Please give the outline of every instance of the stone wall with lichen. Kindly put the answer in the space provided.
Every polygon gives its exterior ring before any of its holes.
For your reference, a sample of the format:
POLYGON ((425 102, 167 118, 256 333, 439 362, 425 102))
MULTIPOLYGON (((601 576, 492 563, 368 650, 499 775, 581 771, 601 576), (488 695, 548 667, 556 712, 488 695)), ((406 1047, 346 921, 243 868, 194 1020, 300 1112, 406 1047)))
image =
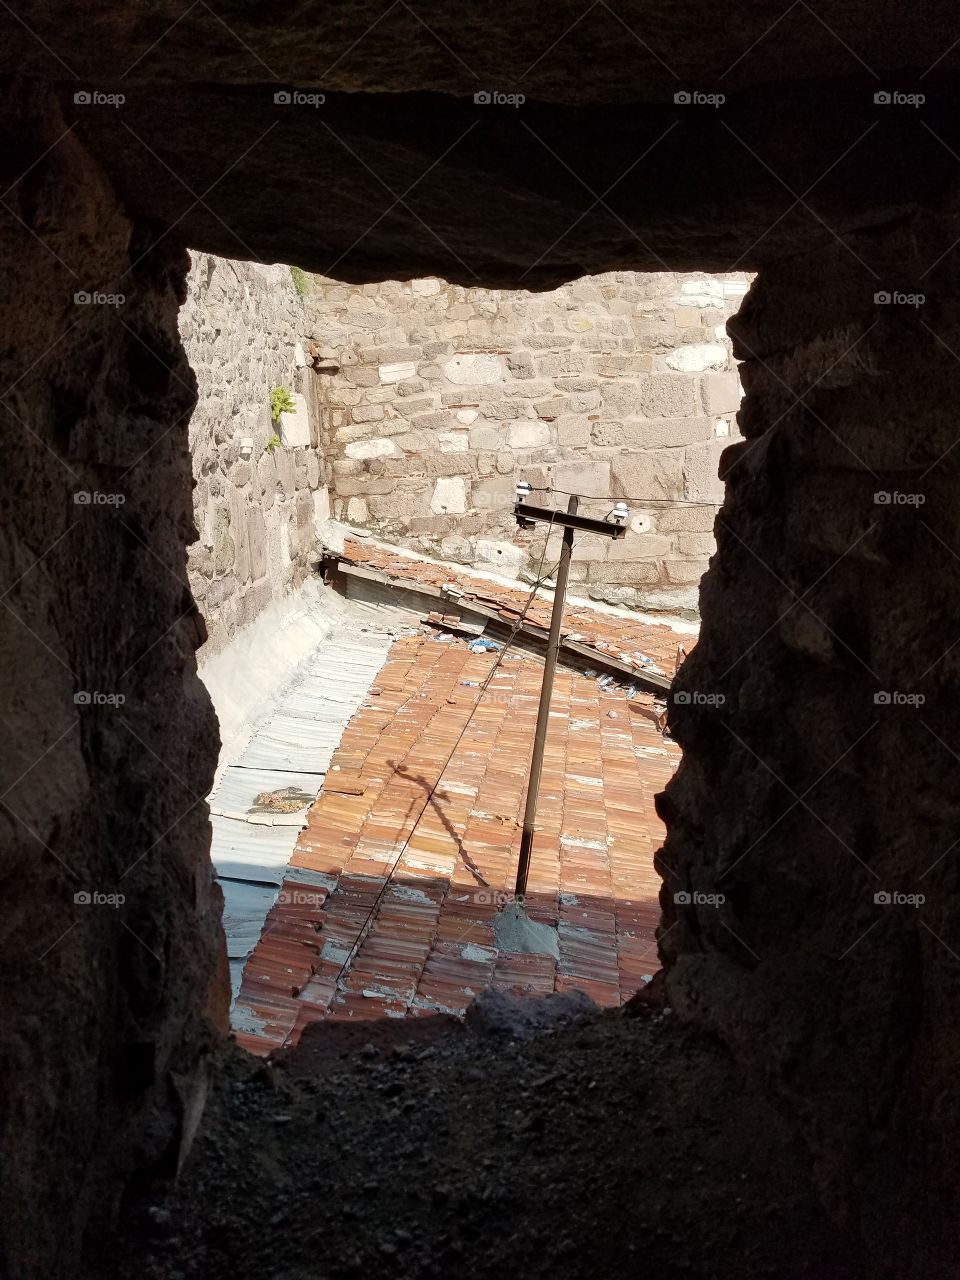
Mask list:
POLYGON ((316 527, 328 514, 315 404, 315 376, 299 343, 304 323, 303 306, 289 268, 234 261, 203 254, 193 254, 186 299, 178 322, 186 353, 197 380, 198 402, 188 427, 194 476, 194 517, 198 536, 189 549, 190 584, 209 633, 200 658, 219 650, 272 600, 302 582, 309 572, 316 542, 316 527), (287 389, 297 410, 273 422, 270 397, 275 387, 287 389))
MULTIPOLYGON (((353 286, 313 276, 305 303, 312 337, 337 356, 339 372, 322 380, 321 429, 332 515, 429 555, 516 575, 535 571, 543 551, 543 534, 518 530, 512 513, 518 479, 540 488, 591 495, 581 510, 604 516, 616 498, 626 498, 631 508, 630 530, 621 542, 583 534, 575 545, 572 577, 592 597, 649 609, 695 611, 698 584, 713 548, 713 523, 723 492, 717 477, 718 454, 737 434, 735 416, 742 393, 724 324, 748 289, 750 276, 617 272, 578 281, 546 293, 465 288, 434 278, 353 286)), ((540 494, 534 499, 565 504, 566 497, 540 494)))

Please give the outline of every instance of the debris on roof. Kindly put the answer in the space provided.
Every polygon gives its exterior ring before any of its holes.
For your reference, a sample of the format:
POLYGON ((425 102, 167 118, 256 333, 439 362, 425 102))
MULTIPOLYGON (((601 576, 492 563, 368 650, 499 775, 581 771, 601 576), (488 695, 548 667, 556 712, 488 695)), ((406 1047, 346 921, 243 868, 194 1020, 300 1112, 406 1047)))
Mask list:
MULTIPOLYGON (((525 635, 545 639, 549 626, 553 592, 542 586, 531 603, 529 589, 507 585, 480 574, 404 554, 369 539, 362 541, 347 537, 342 552, 329 563, 342 571, 435 597, 439 605, 427 615, 427 620, 437 626, 476 630, 470 619, 488 619, 512 628, 521 625, 525 635)), ((565 610, 561 649, 575 656, 601 662, 607 669, 631 675, 649 691, 665 693, 681 659, 695 644, 695 636, 625 610, 602 609, 570 596, 565 610)))

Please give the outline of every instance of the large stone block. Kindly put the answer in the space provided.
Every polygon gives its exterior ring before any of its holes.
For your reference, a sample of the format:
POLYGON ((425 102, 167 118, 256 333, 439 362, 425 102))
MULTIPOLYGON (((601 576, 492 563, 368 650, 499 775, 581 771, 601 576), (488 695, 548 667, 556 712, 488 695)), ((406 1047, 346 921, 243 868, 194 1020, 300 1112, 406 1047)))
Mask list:
POLYGON ((395 384, 414 377, 417 371, 417 366, 414 360, 382 364, 378 367, 379 381, 383 384, 395 384))
POLYGON ((640 534, 628 532, 624 538, 610 542, 605 558, 608 562, 657 560, 674 552, 673 541, 669 535, 649 532, 640 534))
POLYGON ((471 428, 469 435, 469 441, 471 449, 496 450, 500 448, 502 441, 501 431, 497 427, 484 425, 471 428))
POLYGON ((697 584, 707 570, 709 563, 705 560, 664 560, 664 568, 667 579, 670 583, 682 585, 690 585, 697 584))
POLYGON ((589 576, 591 581, 599 581, 627 585, 636 585, 660 582, 663 575, 658 561, 609 562, 605 561, 596 561, 590 564, 589 576))
POLYGON ((496 383, 504 378, 504 369, 498 356, 486 353, 457 354, 443 365, 443 376, 450 382, 456 385, 486 385, 496 383))
POLYGON ((509 576, 516 576, 526 560, 526 551, 508 542, 477 539, 475 546, 476 562, 486 568, 494 569, 509 576))
POLYGON ((471 488, 471 506, 483 511, 496 511, 511 508, 516 500, 516 488, 512 479, 497 475, 476 481, 471 488))
POLYGON ((279 484, 285 496, 292 496, 296 489, 296 462, 293 452, 282 447, 273 449, 273 457, 279 484))
POLYGON ((396 487, 396 478, 388 475, 375 477, 365 473, 358 476, 351 476, 338 480, 336 487, 338 497, 345 498, 356 495, 368 496, 373 495, 383 496, 392 492, 396 487))
POLYGON ((729 361, 728 349, 721 343, 684 344, 665 357, 665 362, 669 368, 685 373, 702 373, 709 369, 717 370, 726 368, 729 361))
POLYGON ((393 439, 373 438, 352 442, 347 444, 344 451, 348 458, 363 460, 377 458, 395 456, 399 451, 393 439))
POLYGON ((534 359, 532 353, 528 351, 519 351, 515 350, 506 357, 506 364, 513 377, 519 379, 532 379, 534 375, 534 359))
POLYGON ((551 485, 567 494, 575 494, 605 498, 610 494, 611 476, 611 463, 607 460, 585 460, 551 466, 549 470, 551 485))
POLYGON ((634 380, 604 382, 602 390, 602 409, 605 417, 618 419, 636 416, 640 411, 640 387, 634 380))
POLYGON ((350 412, 354 422, 359 423, 372 422, 380 420, 384 416, 384 411, 382 405, 372 404, 365 404, 354 407, 350 412))
POLYGON ((422 354, 422 348, 408 345, 384 345, 371 347, 362 347, 359 352, 362 363, 380 365, 420 360, 422 354))
POLYGON ((722 415, 736 412, 739 407, 741 399, 741 389, 738 375, 735 369, 721 373, 707 373, 702 380, 703 401, 706 412, 713 415, 722 415))
POLYGON ((677 539, 678 550, 684 555, 703 558, 712 555, 715 549, 715 540, 712 533, 697 532, 693 533, 680 533, 677 539))
POLYGON ((531 420, 522 420, 510 426, 509 433, 509 442, 512 449, 526 449, 542 447, 551 443, 551 434, 549 425, 545 423, 531 420))
POLYGON ((640 506, 645 499, 678 499, 684 496, 684 456, 678 451, 667 450, 616 455, 612 460, 611 467, 613 496, 632 500, 632 505, 640 506))
POLYGON ((703 417, 652 419, 635 419, 623 423, 623 441, 629 448, 667 448, 684 446, 714 438, 715 433, 713 421, 703 417))
MULTIPOLYGON (((372 496, 367 499, 367 504, 371 518, 382 520, 398 519, 405 520, 426 513, 429 508, 428 500, 429 490, 425 485, 422 490, 405 489, 401 491, 394 490, 388 494, 372 496)), ((447 483, 442 480, 437 483, 447 483)))
POLYGON ((465 512, 467 508, 465 480, 459 476, 452 477, 441 477, 436 479, 430 503, 431 510, 438 514, 448 513, 453 514, 465 512))
POLYGON ((306 399, 301 393, 295 392, 292 395, 294 410, 282 412, 280 416, 280 434, 285 446, 289 448, 301 446, 309 446, 311 442, 311 427, 309 413, 306 399))
POLYGON ((262 510, 258 506, 253 506, 248 509, 247 518, 247 539, 249 548, 251 577, 255 580, 262 577, 267 572, 267 538, 266 527, 262 510))
POLYGON ((454 452, 466 452, 469 447, 469 433, 465 430, 441 432, 436 435, 436 443, 441 452, 447 453, 454 452))
POLYGON ((684 450, 683 459, 683 473, 684 497, 689 500, 721 503, 724 495, 724 484, 717 476, 720 457, 729 443, 724 439, 715 439, 704 444, 691 446, 684 450))
POLYGON ((642 377, 640 391, 640 403, 643 414, 649 418, 674 418, 693 415, 697 409, 695 384, 690 378, 677 374, 652 374, 642 377))
POLYGON ((585 418, 578 416, 572 416, 568 418, 562 418, 556 423, 557 438, 560 446, 566 448, 576 448, 588 446, 591 440, 591 425, 585 418))
POLYGON ((715 506, 703 505, 705 506, 690 506, 660 509, 656 514, 656 526, 659 532, 675 532, 712 533, 716 516, 715 506))
POLYGON ((456 451, 447 453, 438 452, 435 448, 420 460, 424 474, 431 477, 445 477, 461 475, 473 475, 476 471, 476 455, 471 452, 456 451))

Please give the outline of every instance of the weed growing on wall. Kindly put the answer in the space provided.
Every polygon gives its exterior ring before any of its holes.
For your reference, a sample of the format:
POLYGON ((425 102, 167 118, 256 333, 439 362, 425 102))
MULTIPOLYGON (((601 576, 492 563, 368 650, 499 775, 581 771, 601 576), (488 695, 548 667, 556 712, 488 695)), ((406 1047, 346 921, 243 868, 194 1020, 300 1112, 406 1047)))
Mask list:
POLYGON ((272 421, 276 422, 280 421, 282 413, 293 411, 295 407, 291 394, 285 387, 276 387, 271 390, 270 396, 272 421))

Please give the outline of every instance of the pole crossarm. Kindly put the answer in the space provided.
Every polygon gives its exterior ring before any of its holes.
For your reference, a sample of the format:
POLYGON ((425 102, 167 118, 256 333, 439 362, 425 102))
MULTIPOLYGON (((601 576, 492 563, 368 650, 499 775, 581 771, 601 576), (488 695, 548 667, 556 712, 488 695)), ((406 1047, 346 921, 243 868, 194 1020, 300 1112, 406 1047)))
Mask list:
POLYGON ((562 511, 541 507, 519 501, 515 503, 514 513, 520 527, 531 527, 536 523, 549 523, 555 526, 585 532, 591 532, 614 539, 624 538, 626 531, 625 525, 615 524, 603 519, 592 518, 568 511, 562 511))

